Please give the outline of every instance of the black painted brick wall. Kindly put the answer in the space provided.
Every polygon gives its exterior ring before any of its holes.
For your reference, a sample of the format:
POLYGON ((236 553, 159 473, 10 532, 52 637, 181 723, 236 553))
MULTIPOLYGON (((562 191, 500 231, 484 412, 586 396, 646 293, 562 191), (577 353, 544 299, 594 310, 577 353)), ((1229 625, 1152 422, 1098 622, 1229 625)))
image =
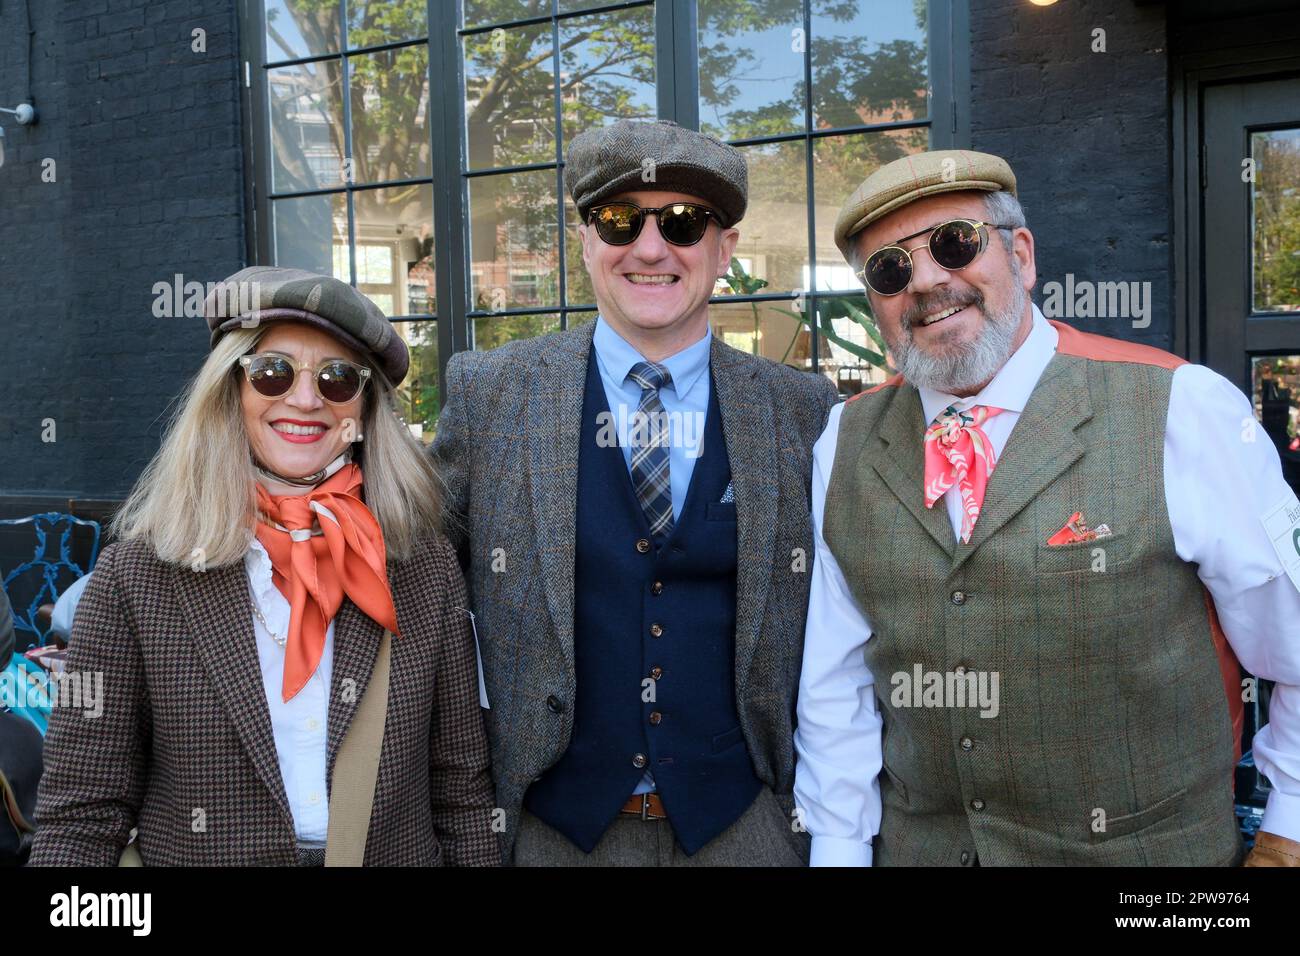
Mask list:
MULTIPOLYGON (((217 281, 244 265, 238 26, 235 0, 30 0, 33 30, 32 95, 40 114, 38 125, 22 129, 4 115, 6 159, 0 170, 0 357, 11 372, 0 377, 0 497, 25 495, 104 498, 122 497, 157 448, 168 405, 206 354, 207 336, 201 318, 154 318, 152 285, 181 272, 187 280, 217 281), (191 50, 193 29, 206 30, 206 53, 191 50), (55 160, 56 182, 41 181, 44 159, 55 160), (54 419, 56 442, 41 441, 44 419, 54 419)), ((0 105, 11 107, 24 97, 27 81, 24 0, 0 0, 0 105)))
POLYGON ((1019 195, 1036 242, 1039 283, 1034 299, 1042 305, 1042 284, 1074 274, 1076 282, 1151 282, 1151 326, 1135 330, 1130 319, 1062 319, 1083 330, 1121 337, 1168 349, 1173 344, 1168 65, 1165 5, 1139 5, 1129 0, 1074 0, 1040 8, 1024 0, 971 0, 971 147, 1006 157, 1017 175, 1019 195), (1092 52, 1094 28, 1105 29, 1106 53, 1092 52))

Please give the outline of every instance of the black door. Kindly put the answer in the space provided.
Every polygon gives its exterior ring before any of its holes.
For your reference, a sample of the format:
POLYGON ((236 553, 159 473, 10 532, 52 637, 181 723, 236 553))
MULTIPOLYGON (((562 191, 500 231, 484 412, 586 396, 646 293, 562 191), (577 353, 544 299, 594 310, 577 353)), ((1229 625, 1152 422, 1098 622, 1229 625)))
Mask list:
POLYGON ((1206 363, 1241 387, 1252 400, 1265 432, 1278 448, 1289 483, 1300 492, 1300 184, 1300 78, 1212 86, 1205 88, 1203 166, 1205 239, 1201 257, 1206 306, 1204 352, 1206 363))
MULTIPOLYGON (((1300 493, 1300 78, 1209 85, 1204 90, 1200 161, 1204 202, 1200 277, 1203 285, 1202 354, 1206 363, 1239 386, 1251 400, 1263 431, 1278 449, 1287 481, 1300 493)), ((1238 803, 1261 807, 1269 789, 1247 753, 1237 771, 1238 803)), ((1249 748, 1255 730, 1267 721, 1269 685, 1263 682, 1247 700, 1244 748, 1249 748)), ((1258 821, 1257 811, 1246 814, 1248 833, 1258 821)))

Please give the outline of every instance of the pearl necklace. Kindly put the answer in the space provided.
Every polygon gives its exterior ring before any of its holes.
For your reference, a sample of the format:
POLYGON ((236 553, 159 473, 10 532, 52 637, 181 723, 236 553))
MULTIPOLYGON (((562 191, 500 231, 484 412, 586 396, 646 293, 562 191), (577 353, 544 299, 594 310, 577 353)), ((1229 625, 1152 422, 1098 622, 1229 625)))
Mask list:
POLYGON ((282 639, 275 631, 271 629, 258 605, 256 598, 252 598, 251 604, 256 617, 275 643, 282 648, 286 647, 287 641, 287 634, 282 639))

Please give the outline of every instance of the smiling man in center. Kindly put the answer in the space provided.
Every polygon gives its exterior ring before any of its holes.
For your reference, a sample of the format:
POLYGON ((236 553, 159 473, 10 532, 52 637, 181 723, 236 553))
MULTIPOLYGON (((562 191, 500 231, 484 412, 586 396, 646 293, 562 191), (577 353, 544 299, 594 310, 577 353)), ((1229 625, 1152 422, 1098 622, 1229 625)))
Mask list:
POLYGON ((837 397, 829 381, 729 348, 711 334, 707 306, 717 279, 727 272, 748 198, 744 155, 715 139, 665 122, 621 121, 572 140, 564 178, 580 215, 583 257, 600 311, 595 323, 488 351, 453 355, 434 453, 445 480, 451 525, 468 570, 482 651, 497 794, 504 813, 503 849, 519 865, 805 865, 809 840, 792 818, 794 696, 798 682, 812 545, 809 506, 811 449, 837 397))

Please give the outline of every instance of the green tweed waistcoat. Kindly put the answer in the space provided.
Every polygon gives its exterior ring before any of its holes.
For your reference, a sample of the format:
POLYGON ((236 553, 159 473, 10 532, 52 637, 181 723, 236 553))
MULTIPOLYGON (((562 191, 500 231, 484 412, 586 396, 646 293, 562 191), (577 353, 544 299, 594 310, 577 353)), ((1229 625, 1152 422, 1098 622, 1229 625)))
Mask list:
POLYGON ((1173 372, 1150 363, 1096 360, 1058 351, 1041 377, 988 482, 984 503, 969 544, 956 540, 942 499, 929 510, 923 506, 923 410, 916 388, 898 381, 850 401, 844 408, 824 513, 824 535, 874 633, 864 651, 884 720, 882 789, 883 817, 873 856, 879 865, 1232 865, 1242 852, 1233 810, 1232 781, 1236 745, 1227 686, 1239 678, 1234 659, 1221 659, 1222 636, 1195 568, 1176 556, 1163 485, 1163 441, 1173 372), (920 690, 906 691, 919 671, 964 675, 967 689, 983 671, 987 690, 997 674, 997 708, 933 695, 925 707, 920 690), (1054 547, 1046 542, 1078 510, 1090 526, 1109 525, 1111 537, 1054 547))

